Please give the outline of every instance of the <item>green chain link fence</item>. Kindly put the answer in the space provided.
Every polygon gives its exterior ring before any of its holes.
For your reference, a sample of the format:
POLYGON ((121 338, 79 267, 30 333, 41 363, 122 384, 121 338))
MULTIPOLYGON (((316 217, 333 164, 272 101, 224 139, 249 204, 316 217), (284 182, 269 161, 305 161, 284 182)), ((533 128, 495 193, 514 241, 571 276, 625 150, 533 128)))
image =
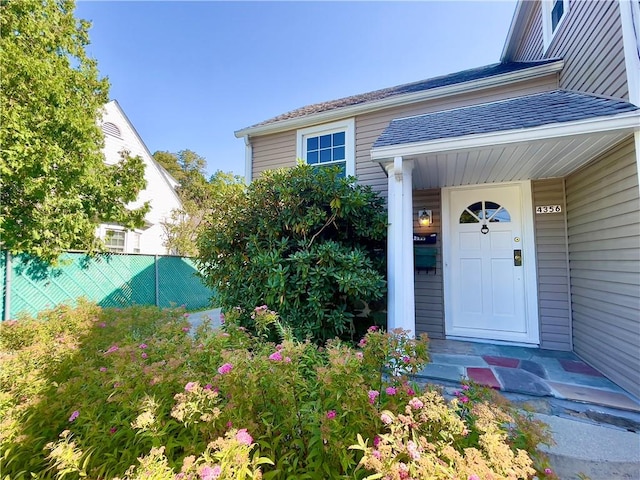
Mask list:
POLYGON ((3 314, 0 318, 5 320, 13 318, 22 312, 32 315, 60 304, 74 304, 79 297, 84 297, 104 307, 124 307, 134 305, 154 305, 165 307, 185 305, 188 310, 204 309, 212 306, 214 292, 203 284, 193 262, 188 258, 173 256, 130 254, 106 254, 90 257, 83 253, 64 253, 60 259, 60 264, 57 268, 43 267, 26 261, 19 256, 13 257, 2 251, 0 262, 0 273, 3 283, 3 314))

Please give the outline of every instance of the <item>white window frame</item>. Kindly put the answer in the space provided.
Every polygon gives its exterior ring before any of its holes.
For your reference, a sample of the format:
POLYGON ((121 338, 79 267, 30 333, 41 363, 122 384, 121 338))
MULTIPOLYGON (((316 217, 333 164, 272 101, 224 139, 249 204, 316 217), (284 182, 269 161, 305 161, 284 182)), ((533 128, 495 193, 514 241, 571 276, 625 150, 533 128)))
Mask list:
POLYGON ((552 12, 555 0, 542 0, 542 19, 543 31, 544 53, 548 50, 556 34, 565 20, 569 12, 570 0, 557 0, 563 3, 563 14, 554 30, 552 27, 552 12))
POLYGON ((124 228, 105 227, 103 239, 106 249, 113 253, 127 253, 127 243, 128 237, 127 232, 124 228), (108 241, 109 233, 110 232, 124 233, 124 240, 122 250, 116 250, 106 242, 108 241))
MULTIPOLYGON (((297 146, 296 151, 297 157, 306 163, 306 150, 305 146, 307 137, 312 137, 345 131, 345 174, 348 176, 355 176, 355 120, 352 118, 345 120, 319 125, 297 130, 297 146)), ((321 163, 313 165, 325 165, 321 163)), ((327 163, 326 165, 331 165, 334 163, 327 163)))

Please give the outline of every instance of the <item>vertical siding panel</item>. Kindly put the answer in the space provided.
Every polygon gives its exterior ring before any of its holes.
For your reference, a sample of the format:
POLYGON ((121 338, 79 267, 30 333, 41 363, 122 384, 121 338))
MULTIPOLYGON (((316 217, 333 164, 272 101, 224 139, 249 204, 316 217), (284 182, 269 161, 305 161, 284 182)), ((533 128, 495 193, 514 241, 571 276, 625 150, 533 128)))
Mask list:
POLYGON ((444 315, 441 236, 441 189, 430 189, 428 190, 417 190, 413 192, 413 206, 414 232, 419 235, 438 233, 438 242, 434 245, 429 245, 438 249, 435 272, 431 270, 415 272, 416 333, 426 333, 432 338, 444 338, 444 315), (433 223, 430 227, 420 226, 417 221, 418 211, 424 209, 432 209, 433 223))
POLYGON ((640 396, 640 205, 634 145, 630 139, 566 179, 569 250, 573 319, 573 339, 575 352, 618 384, 636 396, 640 396))
POLYGON ((569 259, 567 250, 566 231, 566 209, 563 179, 551 179, 532 182, 533 205, 562 205, 562 213, 556 214, 543 214, 534 216, 535 224, 538 292, 538 300, 541 348, 557 350, 571 350, 571 333, 569 287, 569 259))

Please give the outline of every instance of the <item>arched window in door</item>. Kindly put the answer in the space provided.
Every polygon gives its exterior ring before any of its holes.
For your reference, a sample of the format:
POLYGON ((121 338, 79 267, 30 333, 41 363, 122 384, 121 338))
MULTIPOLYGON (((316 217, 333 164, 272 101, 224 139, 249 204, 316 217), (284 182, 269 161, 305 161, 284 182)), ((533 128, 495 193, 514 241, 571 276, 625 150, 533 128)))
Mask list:
POLYGON ((511 218, 509 213, 505 208, 494 202, 483 200, 470 205, 460 214, 459 223, 464 224, 486 222, 499 222, 503 223, 510 222, 511 218))

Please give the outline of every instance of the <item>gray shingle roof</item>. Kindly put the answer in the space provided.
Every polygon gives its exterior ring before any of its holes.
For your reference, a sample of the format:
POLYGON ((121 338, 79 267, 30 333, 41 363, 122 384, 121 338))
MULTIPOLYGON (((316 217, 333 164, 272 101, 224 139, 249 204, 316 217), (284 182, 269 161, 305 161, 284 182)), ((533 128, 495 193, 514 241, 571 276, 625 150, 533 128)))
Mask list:
POLYGON ((635 105, 622 101, 603 98, 576 92, 561 90, 513 98, 507 100, 393 120, 375 142, 373 148, 419 142, 493 132, 535 127, 549 124, 569 122, 598 117, 604 117, 637 110, 635 105))
POLYGON ((409 94, 455 84, 467 82, 518 71, 551 63, 558 61, 558 59, 547 59, 542 61, 530 62, 512 62, 498 63, 419 81, 334 100, 310 105, 299 108, 248 127, 253 128, 279 122, 285 120, 306 116, 336 109, 384 99, 398 95, 409 94))

